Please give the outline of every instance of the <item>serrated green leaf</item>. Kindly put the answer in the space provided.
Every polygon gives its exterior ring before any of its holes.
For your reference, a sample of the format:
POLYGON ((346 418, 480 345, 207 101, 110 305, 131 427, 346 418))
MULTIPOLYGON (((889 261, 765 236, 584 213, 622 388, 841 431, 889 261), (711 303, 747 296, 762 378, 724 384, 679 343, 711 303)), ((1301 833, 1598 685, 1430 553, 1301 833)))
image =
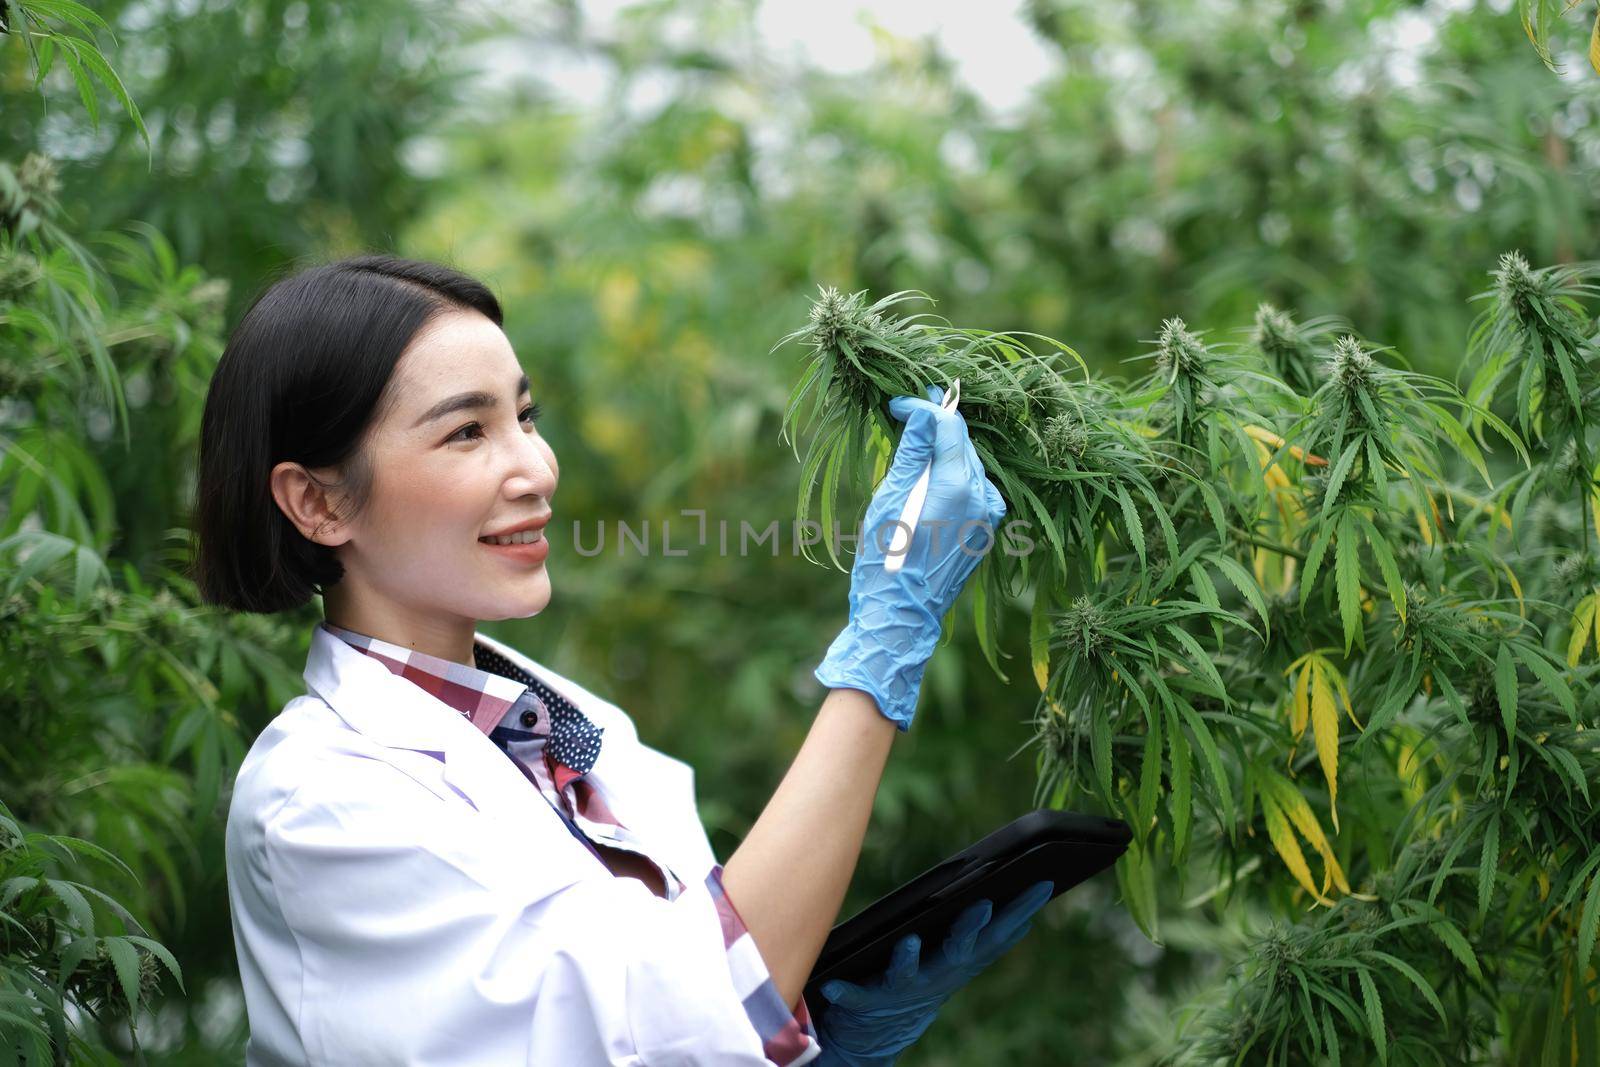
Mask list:
POLYGON ((1217 748, 1208 728, 1199 714, 1185 702, 1179 700, 1176 705, 1182 718, 1200 749, 1209 774, 1218 794, 1224 824, 1231 829, 1235 819, 1234 805, 1231 787, 1217 748))
POLYGON ((1163 769, 1162 717, 1158 712, 1149 716, 1141 769, 1138 798, 1138 825, 1134 830, 1142 837, 1149 833, 1154 818, 1163 769))
POLYGON ((1400 620, 1406 622, 1407 601, 1403 581, 1394 556, 1386 540, 1370 519, 1363 515, 1358 519, 1377 563, 1391 601, 1400 620))
POLYGON ((1496 816, 1489 819, 1481 850, 1478 877, 1478 899, 1480 919, 1487 915, 1500 859, 1500 818, 1496 816))
POLYGON ((1181 864, 1187 855, 1192 817, 1192 776, 1189 740, 1182 729, 1176 712, 1169 703, 1164 703, 1165 713, 1169 716, 1167 735, 1171 772, 1171 790, 1168 797, 1168 806, 1173 825, 1173 860, 1181 864))
POLYGON ((1335 575, 1338 603, 1343 627, 1345 652, 1348 656, 1361 624, 1361 616, 1358 548, 1353 524, 1347 516, 1340 521, 1335 544, 1335 575))
POLYGON ((1451 953, 1468 971, 1474 979, 1482 981, 1482 972, 1475 953, 1466 938, 1455 925, 1447 920, 1442 919, 1429 923, 1429 928, 1451 953))
POLYGON ((1254 577, 1234 559, 1221 553, 1217 553, 1210 556, 1224 576, 1244 598, 1258 614, 1263 623, 1263 640, 1270 639, 1270 619, 1266 601, 1254 577))
POLYGON ((1369 435, 1366 439, 1366 458, 1369 472, 1373 480, 1378 500, 1388 499, 1389 484, 1387 467, 1383 459, 1375 438, 1369 435))
POLYGON ((1215 689, 1217 698, 1225 703, 1229 701, 1227 689, 1211 658, 1206 653, 1195 638, 1177 625, 1169 624, 1163 629, 1188 652, 1190 665, 1202 675, 1215 689))
POLYGON ((1416 969, 1401 959, 1382 951, 1372 950, 1369 954, 1385 963, 1413 983, 1436 1013, 1442 1023, 1450 1024, 1443 1006, 1433 989, 1416 969))
POLYGON ((1369 970, 1362 968, 1356 972, 1362 993, 1362 997, 1371 1036, 1378 1053, 1381 1064, 1387 1062, 1387 1040, 1383 1017, 1382 1002, 1369 970))
POLYGON ((1494 686, 1509 744, 1515 744, 1515 739, 1518 709, 1517 705, 1518 689, 1515 664, 1506 643, 1502 642, 1498 648, 1494 672, 1494 686))
POLYGON ((146 937, 136 936, 129 936, 126 940, 144 948, 157 958, 167 969, 172 975, 178 984, 180 991, 186 992, 183 980, 182 972, 177 960, 167 948, 155 940, 146 937))
POLYGON ((999 664, 994 631, 994 620, 988 606, 987 569, 985 573, 977 574, 969 584, 973 591, 973 608, 975 628, 981 650, 990 666, 1002 684, 1009 684, 1009 679, 999 664))
POLYGON ((1514 650, 1520 660, 1528 667, 1530 671, 1560 704, 1575 724, 1577 720, 1577 708, 1574 695, 1570 687, 1560 674, 1537 650, 1518 641, 1514 646, 1514 650))
POLYGON ((1581 970, 1586 968, 1593 954, 1596 940, 1597 926, 1600 926, 1600 876, 1592 877, 1590 887, 1580 918, 1577 962, 1581 970))
POLYGON ((1196 484, 1207 509, 1208 514, 1212 520, 1219 542, 1225 542, 1227 538, 1225 515, 1222 505, 1213 488, 1203 480, 1198 480, 1196 484))
POLYGON ((87 72, 75 46, 66 38, 58 37, 62 51, 62 58, 67 63, 85 108, 90 118, 92 127, 97 131, 99 118, 98 103, 93 82, 87 72))
POLYGON ((1091 745, 1091 756, 1103 800, 1109 803, 1113 800, 1111 757, 1111 733, 1108 708, 1103 707, 1091 709, 1089 713, 1092 720, 1090 741, 1091 745))
POLYGON ((1304 610, 1318 574, 1326 550, 1332 538, 1333 528, 1332 524, 1324 524, 1315 537, 1307 554, 1305 565, 1301 573, 1299 607, 1304 610))
POLYGON ((137 949, 122 937, 108 937, 104 941, 118 977, 119 983, 130 1011, 135 1013, 140 1006, 140 984, 139 979, 140 963, 137 949))
POLYGON ((1144 533, 1142 524, 1130 495, 1125 487, 1117 484, 1117 497, 1122 511, 1125 529, 1141 563, 1146 563, 1146 551, 1144 533))
POLYGON ((82 933, 91 936, 94 932, 94 921, 92 908, 88 900, 75 883, 47 877, 45 882, 53 893, 65 906, 82 933))
POLYGON ((72 940, 61 950, 57 970, 57 985, 64 985, 67 980, 77 969, 84 959, 94 952, 97 945, 101 939, 93 936, 82 936, 72 940))
POLYGON ((1366 438, 1362 435, 1351 439, 1343 449, 1329 474, 1322 507, 1326 511, 1332 509, 1340 491, 1366 438))
POLYGON ((1118 861, 1116 867, 1118 882, 1131 917, 1152 942, 1160 944, 1154 880, 1148 855, 1136 838, 1118 861))

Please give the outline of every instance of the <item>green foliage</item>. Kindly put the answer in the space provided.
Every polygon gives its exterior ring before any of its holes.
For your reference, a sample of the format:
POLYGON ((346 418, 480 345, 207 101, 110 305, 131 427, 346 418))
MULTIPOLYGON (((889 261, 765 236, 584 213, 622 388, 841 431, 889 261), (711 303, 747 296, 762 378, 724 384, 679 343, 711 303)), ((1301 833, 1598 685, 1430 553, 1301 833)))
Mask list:
MULTIPOLYGON (((793 506, 795 468, 776 442, 792 377, 783 360, 759 358, 819 277, 850 293, 938 292, 944 316, 1071 337, 1094 371, 1156 348, 1163 319, 1180 318, 1216 360, 1263 358, 1272 378, 1311 398, 1338 336, 1385 338, 1379 364, 1453 377, 1469 344, 1478 266, 1515 247, 1531 262, 1573 267, 1595 227, 1593 78, 1553 78, 1534 58, 1517 15, 1440 4, 1034 3, 1022 10, 1052 68, 1014 116, 996 117, 933 44, 878 31, 879 57, 863 73, 829 74, 760 46, 753 4, 629 4, 602 28, 577 4, 465 23, 470 8, 427 0, 91 5, 116 36, 49 16, 33 29, 98 41, 140 109, 149 142, 102 81, 94 119, 60 56, 42 81, 20 35, 0 36, 0 203, 42 239, 0 256, 1 328, 0 434, 27 451, 0 458, 0 541, 23 532, 0 571, 37 564, 0 628, 20 636, 0 654, 1 795, 26 825, 96 840, 141 873, 136 887, 102 864, 71 875, 122 900, 183 963, 187 997, 170 980, 137 1029, 152 1062, 239 1062, 239 1010, 213 780, 291 693, 309 616, 260 627, 198 613, 179 581, 195 425, 222 330, 273 273, 302 258, 376 247, 454 262, 489 279, 508 307, 507 332, 548 406, 548 435, 562 462, 561 521, 671 520, 688 558, 620 554, 556 561, 550 609, 491 629, 628 709, 645 740, 695 765, 702 818, 722 857, 742 838, 803 738, 817 695, 807 673, 842 620, 843 587, 798 556, 711 552, 679 509, 760 525, 793 506), (601 75, 607 92, 576 104, 564 92, 574 70, 601 75), (115 611, 93 614, 71 603, 81 560, 90 602, 118 594, 115 611), (469 78, 468 45, 485 36, 494 78, 469 78), (1397 25, 1423 17, 1430 39, 1393 51, 1397 25), (1251 323, 1240 335, 1194 326, 1251 323)), ((1234 710, 1182 689, 1212 736, 1237 810, 1227 838, 1206 754, 1168 744, 1153 830, 1121 882, 1159 922, 1160 948, 1145 943, 1096 882, 1050 908, 1014 953, 951 1002, 915 1050, 917 1064, 1142 1063, 1185 1054, 1241 1001, 1251 941, 1322 894, 1348 906, 1334 869, 1361 890, 1424 795, 1441 812, 1472 775, 1431 793, 1466 731, 1432 670, 1488 672, 1473 730, 1493 730, 1510 765, 1497 640, 1475 617, 1534 618, 1585 723, 1600 642, 1600 573, 1576 518, 1578 453, 1538 436, 1555 396, 1524 425, 1505 384, 1465 394, 1518 429, 1535 461, 1524 469, 1471 411, 1439 398, 1484 450, 1497 491, 1453 483, 1424 513, 1434 544, 1410 511, 1369 515, 1403 580, 1404 625, 1382 554, 1356 521, 1360 627, 1345 658, 1336 526, 1304 612, 1296 585, 1331 472, 1299 439, 1268 466, 1301 408, 1219 364, 1220 407, 1199 389, 1177 437, 1178 392, 1130 408, 1129 393, 1026 334, 991 342, 1066 383, 1062 407, 1019 422, 1043 447, 997 445, 1044 510, 1079 524, 984 576, 983 628, 961 629, 930 666, 919 730, 887 768, 845 915, 1026 808, 1041 781, 1010 763, 1049 681, 1056 620, 1081 594, 1109 604, 1092 545, 1134 581, 1172 568, 1148 485, 1188 550, 1197 508, 1211 542, 1173 585, 1251 624, 1200 615, 1183 627, 1217 662, 1234 710), (1173 871, 1174 809, 1191 811, 1185 889, 1173 871), (996 681, 1025 632, 1030 686, 996 681), (1276 739, 1239 752, 1237 719, 1276 739), (1307 888, 1273 842, 1302 851, 1307 888), (1232 480, 1183 477, 1234 462, 1232 480), (1063 574, 1072 596, 1032 596, 1063 574)), ((1566 990, 1520 956, 1543 913, 1501 879, 1479 926, 1480 853, 1469 839, 1437 893, 1451 920, 1399 930, 1405 959, 1436 985, 1466 1049, 1510 1032, 1494 1062, 1528 1064, 1558 1053, 1566 990), (1485 990, 1504 987, 1526 1013, 1501 1020, 1485 990)), ((1416 1008, 1430 1037, 1441 1028, 1415 985, 1380 966, 1374 972, 1393 1059, 1416 1008)), ((1583 740, 1514 645, 1516 731, 1541 732, 1539 705, 1553 699, 1560 744, 1583 740)), ((1331 1007, 1347 1063, 1372 1046, 1362 986, 1348 973, 1357 1020, 1331 1007)), ((1112 767, 1143 767, 1144 712, 1122 701, 1112 767)), ((837 515, 852 504, 852 471, 887 458, 891 437, 867 438, 835 475, 837 515)), ((105 1059, 128 1057, 126 1026, 85 1021, 78 1037, 105 1059)), ((1518 740, 1519 779, 1564 794, 1539 751, 1518 740)), ((1001 424, 1016 413, 1019 384, 1002 376, 979 389, 1001 424)), ((1439 867, 1414 840, 1392 866, 1439 867)), ((1527 845, 1502 832, 1499 849, 1520 872, 1527 845)), ((1112 782, 1136 808, 1144 779, 1112 782)), ((1433 441, 1452 479, 1456 445, 1433 441)))
MULTIPOLYGON (((145 930, 119 902, 93 885, 63 877, 92 859, 133 880, 135 872, 105 849, 80 838, 25 831, 4 803, 0 801, 0 1029, 8 1046, 0 1049, 4 1063, 53 1065, 64 1052, 75 1062, 108 1062, 99 1050, 67 1026, 67 1004, 97 1020, 133 1016, 150 1001, 165 971, 182 987, 180 966, 165 947, 145 935, 145 930), (112 920, 121 933, 102 933, 112 920)), ((130 1020, 129 1035, 136 1053, 140 1050, 137 1034, 130 1020)))
POLYGON ((96 42, 97 31, 111 32, 110 26, 101 15, 74 0, 10 0, 0 6, 0 32, 15 34, 25 43, 34 71, 34 87, 38 87, 51 70, 57 53, 69 69, 83 105, 95 128, 99 127, 99 107, 97 83, 112 94, 127 113, 149 148, 150 140, 142 115, 117 73, 105 58, 96 42))
POLYGON ((1135 843, 1118 867, 1125 905, 1150 937, 1159 937, 1158 869, 1182 882, 1207 869, 1274 919, 1247 952, 1190 1058, 1214 1063, 1465 1063, 1491 1055, 1497 1039, 1527 1042, 1558 1062, 1587 1062, 1600 1038, 1600 991, 1592 964, 1600 913, 1600 840, 1594 834, 1600 668, 1581 652, 1595 614, 1590 560, 1549 567, 1600 514, 1590 463, 1600 391, 1596 325, 1581 304, 1588 267, 1533 272, 1512 253, 1495 273, 1499 298, 1478 326, 1470 397, 1443 380, 1395 366, 1396 353, 1262 307, 1249 343, 1210 345, 1177 318, 1164 322, 1148 378, 1070 381, 1052 361, 1073 349, 1047 338, 1038 357, 1014 335, 928 327, 872 304, 825 289, 801 332, 814 351, 786 410, 799 433, 810 422, 828 429, 802 476, 802 513, 820 461, 824 507, 841 482, 869 488, 879 475, 836 443, 883 432, 887 395, 956 377, 981 382, 969 416, 973 441, 1014 516, 1040 519, 1046 551, 987 555, 974 580, 975 631, 994 669, 1008 595, 1030 605, 1029 638, 1040 694, 1035 724, 1039 800, 1115 813, 1134 827, 1135 843), (1389 754, 1387 774, 1370 764, 1339 817, 1338 768, 1372 748, 1389 754), (1495 484, 1487 428, 1517 463, 1495 484), (1536 433, 1533 451, 1495 410, 1498 405, 1536 433), (1315 766, 1295 749, 1309 724, 1315 740, 1315 766), (1274 857, 1240 885, 1241 858, 1274 857), (1304 394, 1278 375, 1314 373, 1304 394), (1549 508, 1541 529, 1525 530, 1534 505, 1549 508), (1478 497, 1456 481, 1465 472, 1486 485, 1478 497), (1301 841, 1319 854, 1324 874, 1316 880, 1301 841), (1532 1017, 1543 1018, 1540 1042, 1526 1038, 1532 1017), (1513 545, 1496 546, 1503 523, 1512 527, 1513 545), (1360 732, 1340 737, 1341 711, 1360 732))
MULTIPOLYGON (((1524 30, 1544 64, 1553 72, 1561 73, 1564 69, 1551 52, 1551 41, 1555 30, 1562 18, 1580 6, 1580 0, 1519 0, 1520 14, 1524 30)), ((1590 64, 1596 73, 1600 73, 1600 15, 1597 15, 1591 27, 1587 53, 1590 64)))
POLYGON ((244 713, 266 700, 280 705, 301 690, 298 677, 273 650, 289 646, 288 630, 261 619, 218 620, 195 608, 194 590, 179 572, 186 548, 183 530, 160 530, 167 552, 142 573, 125 551, 139 542, 129 495, 156 520, 181 512, 182 483, 162 480, 172 458, 193 449, 197 428, 192 409, 168 418, 180 397, 196 395, 218 357, 224 286, 177 262, 164 237, 145 225, 98 237, 109 258, 93 256, 62 227, 52 162, 34 153, 14 168, 0 161, 0 380, 7 416, 0 424, 0 702, 8 727, 0 757, 0 930, 9 931, 0 958, 5 1063, 112 1062, 123 1048, 142 1060, 139 1018, 148 1018, 162 969, 180 975, 173 953, 131 917, 143 913, 168 930, 184 925, 205 852, 218 856, 226 778, 244 755, 244 713), (84 874, 115 879, 114 893, 70 878, 80 856, 109 865, 84 874), (52 837, 31 828, 46 825, 72 834, 52 837), (121 923, 108 933, 106 914, 121 923))

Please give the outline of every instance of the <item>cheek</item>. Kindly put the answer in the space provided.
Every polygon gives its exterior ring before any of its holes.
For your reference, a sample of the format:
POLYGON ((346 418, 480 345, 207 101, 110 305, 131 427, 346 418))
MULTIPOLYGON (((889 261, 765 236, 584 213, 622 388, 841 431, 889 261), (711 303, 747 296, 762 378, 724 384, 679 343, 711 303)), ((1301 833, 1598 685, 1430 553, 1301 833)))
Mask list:
POLYGON ((482 494, 488 491, 465 480, 460 465, 420 460, 393 474, 382 488, 383 508, 383 528, 377 533, 391 541, 401 541, 420 547, 435 543, 439 536, 456 532, 464 526, 472 528, 482 513, 482 494))

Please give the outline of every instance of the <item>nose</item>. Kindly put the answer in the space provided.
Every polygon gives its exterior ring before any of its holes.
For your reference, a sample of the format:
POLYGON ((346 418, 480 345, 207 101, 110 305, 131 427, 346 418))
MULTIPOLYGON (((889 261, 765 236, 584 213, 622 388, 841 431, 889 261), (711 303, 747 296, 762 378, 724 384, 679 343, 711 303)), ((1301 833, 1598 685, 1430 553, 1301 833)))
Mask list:
POLYGON ((558 468, 553 451, 541 434, 518 431, 520 442, 508 452, 508 470, 504 481, 507 496, 520 497, 532 494, 548 497, 553 496, 558 479, 558 468))

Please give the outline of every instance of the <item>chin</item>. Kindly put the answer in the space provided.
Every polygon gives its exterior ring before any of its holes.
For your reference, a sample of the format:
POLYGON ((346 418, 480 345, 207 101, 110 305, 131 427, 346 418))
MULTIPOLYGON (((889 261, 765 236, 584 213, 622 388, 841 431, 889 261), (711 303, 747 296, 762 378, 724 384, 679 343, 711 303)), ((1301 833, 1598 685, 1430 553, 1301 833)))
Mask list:
POLYGON ((527 618, 537 615, 547 607, 551 599, 551 589, 547 578, 528 594, 513 603, 497 605, 495 613, 481 617, 485 619, 495 620, 517 618, 527 618))

